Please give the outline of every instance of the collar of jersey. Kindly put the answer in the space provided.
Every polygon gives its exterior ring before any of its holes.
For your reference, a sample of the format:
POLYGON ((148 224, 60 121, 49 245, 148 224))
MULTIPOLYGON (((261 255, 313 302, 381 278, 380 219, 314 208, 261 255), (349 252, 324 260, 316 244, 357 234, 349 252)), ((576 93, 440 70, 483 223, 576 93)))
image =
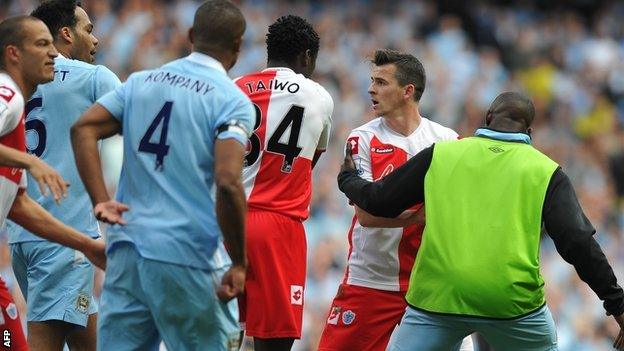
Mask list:
POLYGON ((507 132, 497 131, 492 129, 486 128, 480 128, 475 131, 475 136, 485 137, 487 138, 505 141, 518 142, 526 143, 527 144, 531 144, 531 139, 529 135, 525 133, 517 132, 507 132))
POLYGON ((205 66, 216 69, 227 75, 227 73, 222 64, 211 56, 201 53, 197 52, 193 52, 185 58, 188 60, 205 66))
POLYGON ((269 67, 265 69, 261 72, 272 71, 289 71, 294 73, 294 72, 291 68, 285 67, 269 67))
POLYGON ((64 55, 59 52, 57 57, 55 58, 59 58, 66 59, 66 57, 64 55))

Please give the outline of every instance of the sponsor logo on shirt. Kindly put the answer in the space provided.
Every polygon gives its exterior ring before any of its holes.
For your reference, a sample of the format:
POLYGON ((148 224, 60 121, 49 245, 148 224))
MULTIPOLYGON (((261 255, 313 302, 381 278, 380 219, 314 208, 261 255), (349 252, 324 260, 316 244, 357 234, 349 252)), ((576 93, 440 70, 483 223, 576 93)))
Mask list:
POLYGON ((353 311, 349 310, 346 310, 342 315, 342 320, 345 325, 349 325, 352 324, 355 319, 356 315, 353 311))
POLYGON ((394 147, 392 146, 385 146, 383 147, 372 147, 371 150, 373 152, 381 154, 386 154, 394 152, 394 147))
POLYGON ((336 325, 338 324, 338 321, 340 317, 341 311, 341 307, 336 306, 332 306, 332 307, 331 311, 327 320, 327 324, 336 325))
POLYGON ((295 285, 291 285, 291 295, 290 293, 291 299, 291 304, 298 305, 302 305, 303 303, 303 287, 301 286, 295 285))

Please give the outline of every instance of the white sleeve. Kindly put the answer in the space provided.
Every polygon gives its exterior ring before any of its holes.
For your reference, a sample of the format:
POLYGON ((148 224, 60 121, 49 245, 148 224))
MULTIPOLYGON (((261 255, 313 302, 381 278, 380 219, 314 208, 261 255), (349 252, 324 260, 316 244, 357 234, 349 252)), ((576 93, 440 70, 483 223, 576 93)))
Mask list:
POLYGON ((22 95, 17 94, 14 89, 0 83, 0 136, 3 136, 12 131, 17 126, 20 121, 24 105, 22 95))
POLYGON ((334 104, 330 94, 323 88, 321 86, 321 95, 325 101, 324 102, 324 111, 323 109, 324 121, 323 130, 319 138, 317 146, 317 150, 324 150, 328 147, 331 129, 332 119, 334 104))
POLYGON ((19 184, 19 188, 22 189, 26 189, 27 187, 27 171, 23 169, 22 174, 19 184))
POLYGON ((352 155, 353 159, 359 176, 368 181, 373 181, 370 151, 370 137, 365 133, 354 129, 350 134, 346 142, 351 145, 352 155))
POLYGON ((447 128, 447 134, 445 138, 445 140, 455 140, 459 139, 459 135, 453 129, 447 128))

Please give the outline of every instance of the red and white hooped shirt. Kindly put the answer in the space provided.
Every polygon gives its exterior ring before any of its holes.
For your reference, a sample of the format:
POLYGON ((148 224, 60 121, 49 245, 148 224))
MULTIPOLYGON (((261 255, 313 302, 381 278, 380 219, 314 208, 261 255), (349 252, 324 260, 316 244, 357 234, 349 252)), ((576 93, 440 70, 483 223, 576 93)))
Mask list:
POLYGON ((333 100, 327 91, 319 84, 288 68, 270 68, 240 77, 234 81, 250 98, 256 110, 256 122, 253 133, 248 142, 243 179, 249 209, 273 211, 302 221, 308 217, 312 183, 312 161, 316 150, 325 150, 328 144, 333 108, 333 100))
MULTIPOLYGON (((17 85, 9 75, 5 73, 0 73, 0 144, 26 153, 25 136, 24 103, 24 99, 17 85)), ((0 166, 0 227, 2 227, 16 196, 18 189, 26 187, 26 175, 24 169, 0 166)))
MULTIPOLYGON (((421 239, 423 227, 416 225, 404 228, 378 228, 362 227, 355 215, 348 236, 349 244, 348 263, 343 283, 389 291, 407 291, 411 271, 421 239)), ((414 132, 408 136, 400 134, 389 127, 383 117, 379 117, 352 131, 347 140, 351 145, 354 162, 361 177, 369 181, 375 181, 392 172, 420 151, 430 146, 437 141, 458 139, 458 134, 451 129, 424 118, 414 132)))

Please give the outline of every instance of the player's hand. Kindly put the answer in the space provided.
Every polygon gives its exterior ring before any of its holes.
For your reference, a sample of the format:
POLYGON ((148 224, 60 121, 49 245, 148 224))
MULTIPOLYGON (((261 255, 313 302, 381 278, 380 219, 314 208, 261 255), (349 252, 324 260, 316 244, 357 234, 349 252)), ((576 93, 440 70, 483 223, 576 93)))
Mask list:
POLYGON ((106 268, 106 260, 107 260, 105 252, 106 246, 104 240, 100 239, 92 239, 92 241, 87 249, 86 248, 83 252, 92 264, 103 270, 107 269, 106 268))
POLYGON ((223 302, 227 302, 237 296, 243 293, 244 291, 246 272, 246 268, 243 266, 237 265, 231 267, 224 275, 221 282, 221 286, 218 287, 217 294, 218 298, 223 302))
POLYGON ((94 210, 95 215, 97 219, 103 222, 110 224, 116 224, 125 225, 126 221, 122 217, 123 212, 125 212, 129 210, 128 206, 122 203, 120 203, 114 200, 110 200, 108 201, 99 203, 95 205, 94 210))
POLYGON ((65 197, 67 196, 67 189, 69 185, 55 170, 43 161, 32 155, 31 161, 27 170, 38 183, 41 194, 45 196, 47 195, 47 188, 49 188, 57 205, 65 197))
POLYGON ((618 316, 614 316, 615 319, 619 325, 620 329, 619 333, 614 342, 613 347, 616 349, 621 351, 624 350, 624 314, 622 314, 618 316))
POLYGON ((356 170, 355 164, 353 159, 352 156, 352 148, 350 143, 347 143, 346 146, 345 151, 345 155, 343 163, 341 166, 341 172, 346 171, 347 171, 351 172, 356 170))

